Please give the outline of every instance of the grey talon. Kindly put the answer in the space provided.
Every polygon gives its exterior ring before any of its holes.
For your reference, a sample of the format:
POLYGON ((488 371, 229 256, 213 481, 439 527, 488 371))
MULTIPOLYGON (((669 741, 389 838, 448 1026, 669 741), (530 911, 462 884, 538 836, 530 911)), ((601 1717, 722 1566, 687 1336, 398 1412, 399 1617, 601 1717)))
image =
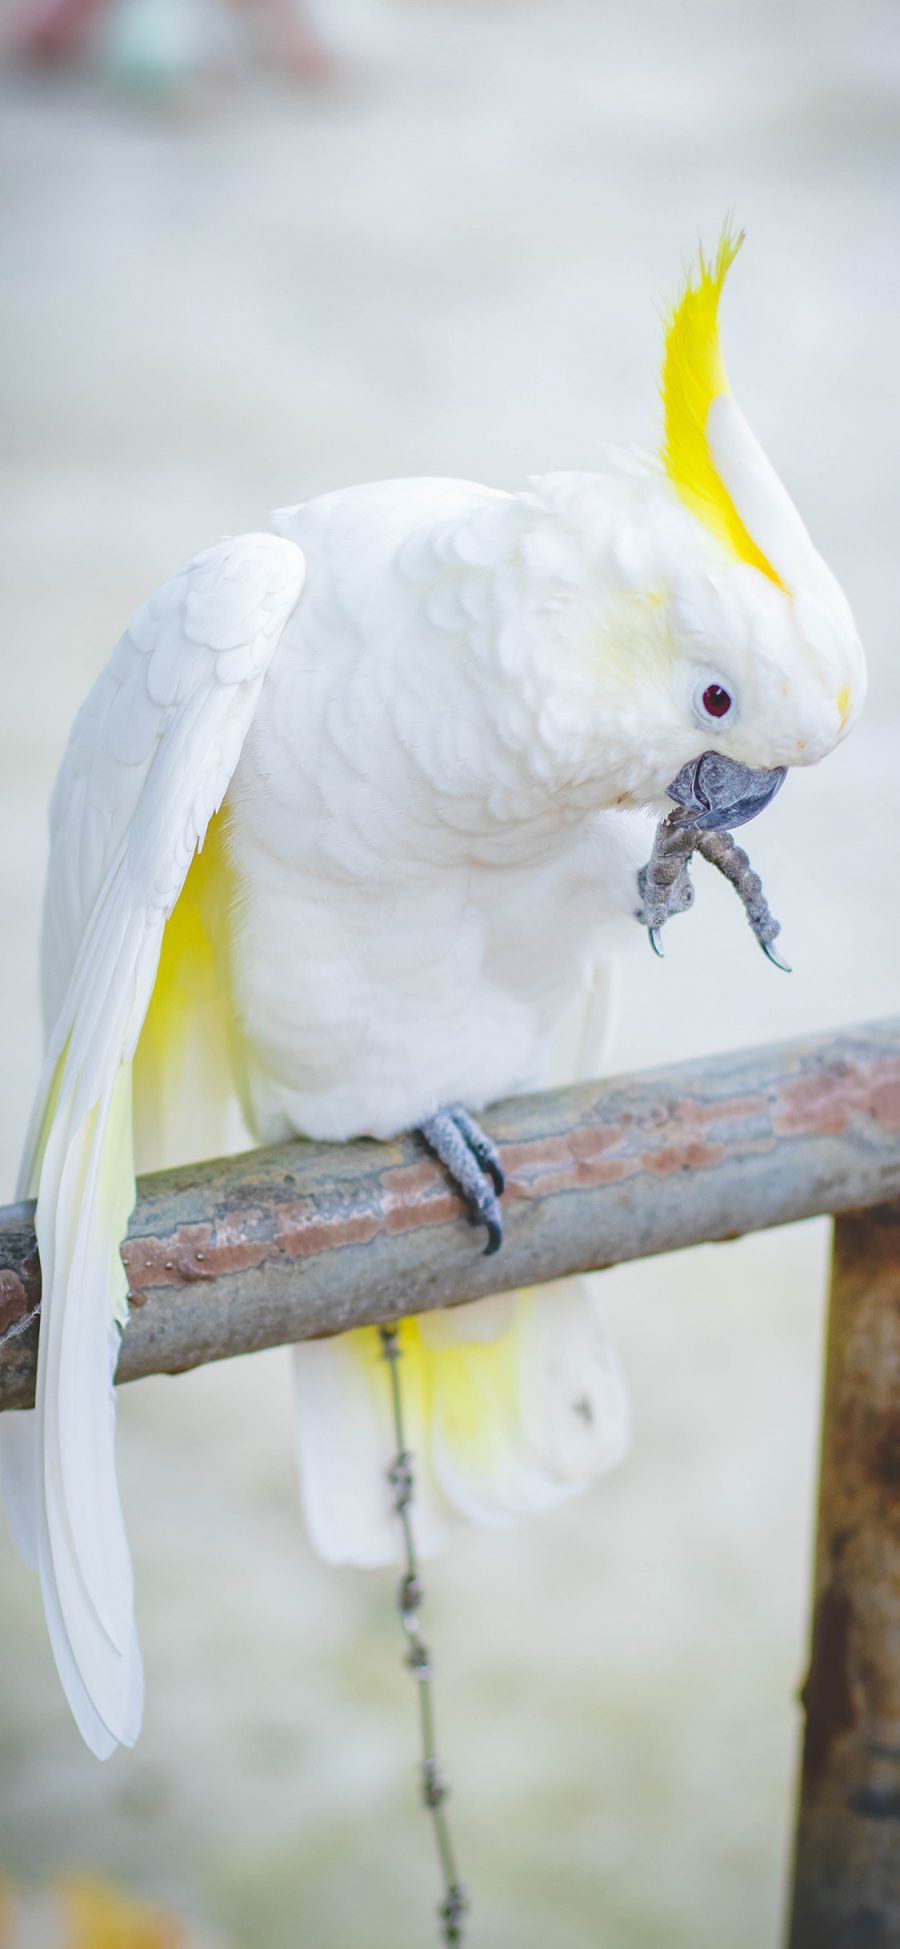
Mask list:
POLYGON ((696 842, 695 829, 675 825, 673 814, 657 827, 650 860, 636 875, 640 902, 636 917, 648 930, 654 952, 662 958, 663 952, 660 942, 661 930, 667 920, 688 910, 693 905, 694 889, 687 866, 696 842))
POLYGON ((504 1192, 506 1184, 505 1174, 497 1147, 471 1115, 460 1104, 449 1107, 449 1113, 482 1169, 488 1172, 498 1197, 504 1192))
POLYGON ((792 969, 790 965, 780 957, 770 942, 760 941, 763 953, 774 966, 784 972, 791 973, 792 969))
MULTIPOLYGON (((767 903, 760 880, 743 849, 715 819, 690 822, 683 811, 672 811, 657 827, 650 859, 636 876, 640 903, 635 916, 648 930, 652 949, 662 958, 660 932, 667 920, 689 909, 695 895, 689 872, 690 859, 695 852, 712 864, 734 888, 742 902, 752 932, 769 959, 786 973, 792 971, 771 948, 780 928, 767 903)), ((763 802, 773 796, 781 781, 779 773, 746 774, 748 779, 756 781, 763 802)), ((752 788, 746 784, 744 801, 739 809, 742 821, 753 815, 747 809, 752 788)), ((676 797, 677 779, 669 792, 676 797)), ((728 784, 735 784, 729 773, 728 784)))
POLYGON ((498 1215, 497 1220, 486 1220, 488 1237, 483 1256, 492 1256, 500 1250, 503 1242, 503 1229, 502 1220, 498 1215))
POLYGON ((772 914, 762 888, 760 877, 754 870, 745 851, 737 845, 730 833, 722 831, 700 831, 696 837, 697 851, 713 865, 734 888, 742 902, 752 932, 769 959, 786 972, 792 971, 771 951, 773 942, 781 930, 780 924, 772 914))
POLYGON ((498 1200, 505 1187, 505 1179, 498 1151, 492 1141, 462 1106, 453 1105, 440 1110, 419 1127, 420 1133, 429 1147, 441 1161, 465 1201, 471 1222, 483 1224, 487 1228, 488 1240, 484 1255, 490 1256, 500 1249, 503 1238, 503 1221, 498 1200))

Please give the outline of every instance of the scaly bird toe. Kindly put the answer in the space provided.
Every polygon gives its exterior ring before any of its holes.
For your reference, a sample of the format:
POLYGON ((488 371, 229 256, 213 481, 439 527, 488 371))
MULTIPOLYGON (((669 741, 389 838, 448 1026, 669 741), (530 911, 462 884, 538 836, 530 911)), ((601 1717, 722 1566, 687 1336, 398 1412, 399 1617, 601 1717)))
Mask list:
POLYGON ((439 1111, 418 1128, 430 1148, 442 1162, 465 1201, 472 1222, 484 1224, 489 1235, 484 1255, 490 1256, 500 1249, 503 1238, 503 1226, 499 1200, 505 1187, 505 1176, 497 1148, 472 1116, 461 1105, 451 1105, 439 1111))
POLYGON ((490 1177, 498 1197, 503 1194, 506 1184, 505 1174, 497 1147, 467 1110, 461 1105, 448 1106, 448 1113, 480 1166, 490 1177))

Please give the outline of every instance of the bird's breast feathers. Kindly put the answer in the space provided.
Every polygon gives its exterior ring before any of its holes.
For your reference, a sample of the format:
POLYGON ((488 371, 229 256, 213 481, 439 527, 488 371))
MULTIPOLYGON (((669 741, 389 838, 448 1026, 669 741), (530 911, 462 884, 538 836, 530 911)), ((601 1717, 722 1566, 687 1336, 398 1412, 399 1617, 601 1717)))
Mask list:
MULTIPOLYGON (((240 891, 235 907, 233 977, 250 1053, 248 1082, 254 1125, 267 1138, 298 1128, 321 1138, 390 1134, 425 1117, 450 1096, 480 1105, 538 1079, 551 1034, 613 916, 632 907, 634 855, 642 846, 619 816, 590 816, 596 783, 567 775, 566 728, 541 719, 543 690, 529 670, 530 611, 521 590, 535 578, 534 560, 522 561, 523 515, 514 498, 454 483, 398 484, 333 497, 278 519, 281 531, 302 546, 309 567, 304 599, 285 633, 228 797, 228 844, 240 891)), ((559 577, 558 545, 546 575, 559 577)))

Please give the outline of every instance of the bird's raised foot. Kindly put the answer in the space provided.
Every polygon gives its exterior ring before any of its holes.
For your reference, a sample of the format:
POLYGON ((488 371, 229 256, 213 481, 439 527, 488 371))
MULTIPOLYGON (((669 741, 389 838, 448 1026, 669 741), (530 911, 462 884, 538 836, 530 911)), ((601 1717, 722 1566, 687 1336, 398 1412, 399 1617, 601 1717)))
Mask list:
POLYGON ((689 871, 689 860, 693 846, 692 833, 675 825, 670 817, 658 826, 651 858, 637 875, 640 904, 635 916, 647 929, 652 951, 660 958, 665 957, 661 939, 661 931, 667 920, 688 910, 694 902, 694 890, 689 871))
POLYGON ((439 1111, 419 1126, 420 1134, 445 1167, 465 1201, 471 1222, 484 1224, 489 1235, 484 1255, 489 1256, 499 1250, 504 1235, 499 1199, 505 1188, 505 1177, 497 1148, 473 1117, 461 1105, 450 1105, 439 1111))

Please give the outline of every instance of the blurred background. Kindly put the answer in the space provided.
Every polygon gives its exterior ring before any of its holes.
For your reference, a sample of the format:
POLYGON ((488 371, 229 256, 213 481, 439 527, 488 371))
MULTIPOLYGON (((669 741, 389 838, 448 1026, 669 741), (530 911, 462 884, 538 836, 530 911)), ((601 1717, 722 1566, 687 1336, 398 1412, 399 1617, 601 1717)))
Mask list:
MULTIPOLYGON (((514 488, 528 472, 597 465, 603 441, 656 443, 660 317, 700 236, 713 245, 727 211, 749 232, 723 307, 726 356, 737 396, 850 595, 872 661, 873 693, 862 727, 820 771, 796 774, 751 838, 795 973, 784 979, 755 951, 734 898, 705 874, 691 921, 673 930, 663 965, 636 939, 612 1061, 623 1070, 873 1016, 896 1008, 898 916, 885 873, 900 805, 898 615, 900 24, 893 0, 486 0, 320 0, 315 9, 146 0, 56 8, 2 7, 7 56, 2 85, 3 449, 2 709, 0 713, 2 1185, 10 1193, 39 1055, 36 961, 47 798, 73 713, 134 605, 218 533, 262 526, 269 508, 368 477, 441 472, 514 488)), ((429 1576, 428 1633, 438 1652, 440 1730, 477 1949, 769 1949, 781 1929, 805 1645, 828 1239, 817 1224, 608 1273, 606 1308, 634 1393, 634 1455, 617 1476, 562 1511, 508 1535, 464 1534, 429 1576)), ((390 1575, 327 1571, 310 1554, 296 1504, 286 1361, 276 1353, 122 1391, 119 1446, 149 1687, 142 1743, 101 1768, 80 1745, 52 1669, 36 1588, 3 1534, 0 1585, 0 1866, 27 1892, 77 1868, 182 1917, 185 1936, 86 1923, 82 1949, 186 1940, 249 1949, 416 1949, 432 1940, 436 1879, 429 1832, 415 1802, 415 1701, 401 1662, 390 1575)))

